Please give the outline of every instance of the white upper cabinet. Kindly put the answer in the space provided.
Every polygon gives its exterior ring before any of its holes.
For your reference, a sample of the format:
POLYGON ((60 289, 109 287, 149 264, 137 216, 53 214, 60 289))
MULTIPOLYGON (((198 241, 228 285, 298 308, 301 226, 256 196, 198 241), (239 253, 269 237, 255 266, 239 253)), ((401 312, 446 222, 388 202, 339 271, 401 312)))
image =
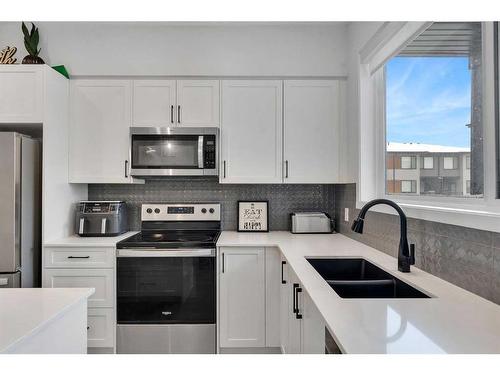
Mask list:
POLYGON ((158 80, 135 80, 133 83, 133 117, 132 126, 174 126, 176 119, 176 80, 158 80))
POLYGON ((265 270, 265 248, 220 248, 219 261, 219 323, 220 347, 264 347, 266 339, 266 305, 265 270))
POLYGON ((177 124, 181 126, 206 127, 219 127, 220 119, 220 81, 216 80, 177 80, 177 124))
POLYGON ((342 117, 342 110, 341 106, 342 100, 341 83, 337 80, 286 80, 284 84, 284 183, 332 183, 339 182, 339 167, 340 129, 342 117))
POLYGON ((72 80, 71 84, 70 101, 70 169, 70 182, 79 183, 123 183, 132 181, 129 174, 129 128, 131 124, 131 102, 131 81, 119 80, 72 80))
POLYGON ((164 80, 152 79, 150 80, 133 80, 133 117, 132 122, 133 126, 182 126, 205 127, 218 127, 220 115, 219 80, 164 80))
POLYGON ((225 183, 282 183, 282 81, 276 80, 228 80, 222 83, 221 159, 220 172, 220 182, 225 183))
POLYGON ((43 122, 43 78, 44 74, 43 70, 44 66, 35 67, 28 65, 11 65, 13 66, 0 65, 0 123, 39 123, 43 122))

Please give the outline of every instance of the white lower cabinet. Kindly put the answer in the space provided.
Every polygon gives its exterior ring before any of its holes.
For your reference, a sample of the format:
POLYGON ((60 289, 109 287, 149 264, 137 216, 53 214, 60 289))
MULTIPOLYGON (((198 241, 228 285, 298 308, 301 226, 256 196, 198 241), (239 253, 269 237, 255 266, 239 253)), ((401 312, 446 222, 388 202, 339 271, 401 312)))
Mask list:
POLYGON ((115 316, 113 308, 101 308, 99 309, 88 309, 87 333, 88 347, 114 347, 114 342, 115 316))
POLYGON ((280 332, 282 353, 287 354, 320 354, 324 353, 325 339, 325 324, 323 319, 309 295, 304 289, 300 281, 288 264, 286 260, 282 257, 283 277, 280 296, 281 307, 280 310, 280 332))
POLYGON ((219 306, 218 318, 219 336, 219 345, 223 353, 228 348, 245 349, 244 353, 263 353, 262 349, 277 351, 288 354, 319 354, 324 353, 325 337, 325 324, 323 318, 310 297, 278 248, 246 247, 221 247, 218 252, 219 262, 218 270, 219 306))
POLYGON ((42 286, 46 288, 95 288, 95 293, 88 300, 87 333, 87 347, 92 348, 107 348, 114 351, 115 343, 115 325, 116 320, 115 303, 115 248, 61 247, 44 247, 44 262, 42 286))
POLYGON ((238 248, 226 247, 220 249, 219 256, 220 261, 219 284, 219 342, 221 347, 265 347, 265 249, 252 247, 238 248))

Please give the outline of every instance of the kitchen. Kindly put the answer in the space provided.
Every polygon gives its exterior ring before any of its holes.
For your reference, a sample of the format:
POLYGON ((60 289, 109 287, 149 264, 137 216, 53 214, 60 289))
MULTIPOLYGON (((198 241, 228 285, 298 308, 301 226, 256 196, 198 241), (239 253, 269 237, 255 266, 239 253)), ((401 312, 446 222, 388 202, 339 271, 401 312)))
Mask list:
POLYGON ((18 21, 0 22, 0 46, 15 64, 0 64, 0 123, 1 161, 2 236, 0 301, 6 305, 20 299, 35 312, 48 298, 53 309, 38 318, 7 308, 0 316, 0 353, 107 354, 119 359, 130 354, 500 354, 500 256, 496 175, 485 171, 497 170, 497 119, 498 29, 496 22, 398 22, 78 22, 18 21), (423 114, 411 106, 419 100, 433 108, 423 114), (454 79, 442 80, 447 68, 454 79), (45 63, 20 63, 28 58, 45 63), (19 319, 12 331, 3 329, 19 319), (422 88, 425 78, 432 90, 422 88))

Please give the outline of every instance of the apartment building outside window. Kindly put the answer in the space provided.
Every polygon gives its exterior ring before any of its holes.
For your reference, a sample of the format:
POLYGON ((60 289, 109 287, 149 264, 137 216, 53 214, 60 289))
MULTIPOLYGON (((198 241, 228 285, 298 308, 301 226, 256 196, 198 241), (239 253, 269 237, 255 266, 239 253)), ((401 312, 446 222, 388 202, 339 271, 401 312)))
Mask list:
POLYGON ((424 156, 422 159, 423 169, 433 169, 434 167, 434 157, 432 157, 424 156))
POLYGON ((415 180, 404 180, 402 181, 401 182, 401 192, 404 193, 416 193, 417 190, 416 189, 417 184, 415 180))
POLYGON ((415 169, 416 167, 416 157, 412 156, 402 156, 401 159, 401 169, 415 169))
POLYGON ((452 170, 457 169, 457 163, 458 165, 457 158, 452 156, 451 156, 447 156, 443 158, 443 168, 446 170, 452 170))

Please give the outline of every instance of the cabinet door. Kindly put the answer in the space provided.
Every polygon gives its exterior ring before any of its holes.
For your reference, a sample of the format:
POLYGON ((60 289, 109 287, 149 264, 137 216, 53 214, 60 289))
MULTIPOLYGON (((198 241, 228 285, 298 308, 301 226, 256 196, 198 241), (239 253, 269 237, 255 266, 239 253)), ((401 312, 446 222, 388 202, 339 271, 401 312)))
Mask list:
POLYGON ((43 122, 43 111, 42 107, 43 101, 43 67, 21 66, 17 65, 9 66, 0 66, 0 123, 39 123, 43 122))
POLYGON ((265 347, 265 252, 263 248, 221 248, 220 255, 219 313, 220 347, 265 347))
POLYGON ((177 80, 177 123, 181 126, 206 127, 219 127, 220 109, 220 82, 217 80, 177 80))
POLYGON ((291 183, 334 183, 339 181, 339 172, 340 122, 342 118, 340 88, 339 81, 333 80, 287 80, 284 84, 284 182, 291 183))
POLYGON ((302 314, 301 297, 297 289, 301 288, 301 285, 297 277, 291 269, 288 270, 289 282, 288 288, 289 294, 288 325, 288 335, 287 354, 299 354, 302 352, 301 343, 301 320, 300 314, 302 314))
POLYGON ((322 316, 310 297, 307 292, 303 291, 299 296, 300 304, 302 307, 302 330, 301 334, 302 340, 302 354, 325 354, 325 324, 322 316))
POLYGON ((110 269, 45 269, 43 273, 43 288, 94 288, 95 292, 88 300, 88 308, 114 307, 114 270, 110 269))
POLYGON ((88 309, 87 332, 88 347, 114 347, 115 318, 114 309, 110 308, 102 308, 100 309, 88 309))
POLYGON ((289 351, 289 321, 292 307, 290 297, 290 282, 288 274, 288 264, 285 258, 281 255, 280 270, 281 274, 280 287, 280 338, 281 350, 283 354, 287 354, 289 351))
POLYGON ((221 183, 278 183, 282 181, 282 81, 270 80, 235 81, 231 80, 222 82, 222 88, 221 157, 220 179, 221 183))
POLYGON ((116 80, 73 80, 71 84, 71 101, 70 140, 69 144, 70 150, 70 182, 83 183, 122 183, 130 181, 128 170, 129 156, 130 100, 131 94, 130 81, 116 80))
POLYGON ((133 83, 133 115, 132 126, 172 126, 176 124, 176 105, 175 90, 176 80, 135 80, 133 83))

